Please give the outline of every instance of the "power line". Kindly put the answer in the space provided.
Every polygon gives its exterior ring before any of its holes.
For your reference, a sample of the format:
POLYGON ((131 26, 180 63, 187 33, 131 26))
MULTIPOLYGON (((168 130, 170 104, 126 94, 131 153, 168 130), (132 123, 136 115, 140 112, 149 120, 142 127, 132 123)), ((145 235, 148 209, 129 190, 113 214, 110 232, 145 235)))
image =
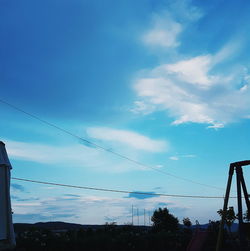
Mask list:
POLYGON ((225 190, 222 188, 202 183, 189 179, 178 176, 162 170, 160 170, 151 166, 145 164, 121 154, 92 142, 71 132, 56 125, 43 119, 39 118, 39 117, 24 110, 12 104, 1 99, 0 98, 0 102, 14 109, 31 117, 36 120, 41 122, 62 132, 80 140, 97 148, 115 155, 126 160, 131 162, 137 165, 148 168, 171 177, 191 183, 198 185, 204 186, 215 189, 220 190, 225 190))
MULTIPOLYGON (((40 181, 28 179, 18 178, 12 177, 13 180, 23 181, 28 182, 40 184, 57 186, 64 187, 81 189, 98 191, 109 192, 117 193, 134 194, 140 195, 159 196, 167 197, 184 198, 188 198, 207 199, 224 199, 224 197, 222 196, 213 196, 193 195, 188 195, 172 194, 158 193, 140 192, 123 190, 109 189, 104 188, 100 188, 84 186, 73 185, 65 184, 50 182, 40 181)), ((235 197, 229 197, 232 198, 237 198, 235 197)))

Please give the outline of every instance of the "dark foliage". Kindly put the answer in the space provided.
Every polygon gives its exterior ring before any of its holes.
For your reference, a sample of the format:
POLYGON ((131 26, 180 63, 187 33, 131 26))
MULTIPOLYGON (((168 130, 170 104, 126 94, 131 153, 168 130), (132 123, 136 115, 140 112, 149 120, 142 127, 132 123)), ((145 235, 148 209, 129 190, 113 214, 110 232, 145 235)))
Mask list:
POLYGON ((72 230, 64 232, 53 232, 49 230, 34 228, 23 232, 19 232, 17 236, 17 246, 16 250, 23 251, 50 251, 55 250, 64 251, 68 250, 73 251, 83 250, 88 251, 131 251, 135 250, 152 251, 150 250, 159 251, 185 251, 192 234, 193 233, 184 229, 174 233, 169 231, 154 232, 146 228, 142 228, 128 225, 122 227, 105 225, 104 227, 95 230, 91 229, 86 229, 72 230))
POLYGON ((179 223, 178 218, 175 217, 171 214, 169 212, 167 208, 162 209, 162 208, 157 209, 159 210, 155 210, 153 215, 151 219, 153 223, 153 229, 156 231, 165 231, 174 233, 178 231, 179 227, 179 223))
POLYGON ((187 217, 188 218, 183 218, 183 224, 184 226, 189 228, 190 226, 191 228, 192 224, 191 220, 187 217))
MULTIPOLYGON (((231 227, 234 222, 237 218, 236 213, 235 215, 234 209, 233 207, 229 207, 225 212, 225 222, 228 228, 230 233, 231 233, 231 227)), ((222 209, 221 209, 216 212, 222 217, 224 212, 223 211, 222 209)))

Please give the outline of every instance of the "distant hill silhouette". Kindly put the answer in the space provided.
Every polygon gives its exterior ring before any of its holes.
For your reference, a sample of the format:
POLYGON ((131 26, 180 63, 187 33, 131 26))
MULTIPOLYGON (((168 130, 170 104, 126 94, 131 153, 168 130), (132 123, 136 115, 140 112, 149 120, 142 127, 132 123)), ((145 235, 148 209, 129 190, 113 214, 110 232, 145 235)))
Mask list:
MULTIPOLYGON (((88 225, 72 223, 60 222, 61 221, 57 221, 53 222, 40 222, 32 224, 30 223, 16 223, 14 224, 14 228, 16 233, 22 232, 28 230, 32 228, 46 229, 51 230, 71 230, 86 229, 90 228, 91 229, 100 229, 105 227, 106 225, 105 224, 101 225, 94 225, 88 224, 88 225)), ((233 223, 231 228, 232 232, 236 232, 238 229, 238 225, 237 223, 233 223)), ((149 229, 152 227, 148 226, 134 226, 132 227, 143 229, 149 229)), ((204 229, 208 228, 209 224, 207 223, 208 224, 202 224, 198 227, 204 229)), ((192 225, 191 229, 194 229, 198 226, 192 225)), ((117 225, 117 228, 125 226, 123 225, 117 225)), ((182 225, 180 225, 180 227, 185 227, 182 225)))
MULTIPOLYGON (((14 223, 14 229, 16 233, 22 232, 28 230, 32 228, 44 229, 51 230, 69 230, 88 229, 100 229, 105 227, 108 226, 104 224, 102 225, 86 225, 73 223, 69 223, 57 221, 55 222, 40 222, 32 224, 30 223, 14 223)), ((136 228, 150 229, 152 227, 148 226, 132 226, 136 228)), ((123 225, 116 225, 117 228, 125 226, 123 225)))
POLYGON ((60 230, 64 229, 69 230, 77 230, 81 228, 85 228, 83 229, 90 228, 94 229, 99 228, 104 226, 102 225, 84 225, 73 223, 69 223, 57 221, 55 222, 40 222, 32 224, 30 223, 15 223, 14 226, 15 232, 20 232, 33 228, 45 229, 52 230, 60 230))

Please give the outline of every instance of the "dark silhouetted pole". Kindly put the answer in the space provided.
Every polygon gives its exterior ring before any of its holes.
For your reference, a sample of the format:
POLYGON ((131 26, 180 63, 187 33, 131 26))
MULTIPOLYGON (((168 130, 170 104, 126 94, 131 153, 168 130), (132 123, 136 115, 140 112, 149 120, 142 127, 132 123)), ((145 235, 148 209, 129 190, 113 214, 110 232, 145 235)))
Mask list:
POLYGON ((132 204, 132 226, 134 224, 133 215, 133 210, 134 212, 133 206, 132 204))
POLYGON ((246 186, 243 174, 242 167, 239 172, 239 173, 241 177, 241 183, 244 195, 245 200, 249 214, 250 212, 250 206, 249 197, 246 186))
POLYGON ((146 213, 144 208, 144 227, 146 224, 146 217, 145 213, 146 213))
POLYGON ((15 247, 15 238, 12 220, 11 198, 10 197, 10 181, 11 163, 9 162, 8 155, 6 150, 5 145, 1 140, 0 143, 0 249, 3 250, 9 250, 15 247))
POLYGON ((241 183, 239 171, 239 167, 236 167, 236 172, 237 188, 237 197, 238 209, 238 213, 239 229, 239 236, 241 246, 244 240, 243 227, 243 219, 242 208, 242 204, 241 187, 241 183))
POLYGON ((139 226, 139 209, 137 207, 137 212, 138 224, 139 226))
POLYGON ((219 230, 218 238, 217 240, 216 251, 220 251, 222 239, 223 232, 224 226, 226 216, 227 206, 228 208, 228 203, 230 192, 231 185, 232 181, 232 178, 234 170, 234 166, 231 164, 230 163, 229 175, 227 184, 226 193, 224 201, 223 211, 221 220, 219 230))

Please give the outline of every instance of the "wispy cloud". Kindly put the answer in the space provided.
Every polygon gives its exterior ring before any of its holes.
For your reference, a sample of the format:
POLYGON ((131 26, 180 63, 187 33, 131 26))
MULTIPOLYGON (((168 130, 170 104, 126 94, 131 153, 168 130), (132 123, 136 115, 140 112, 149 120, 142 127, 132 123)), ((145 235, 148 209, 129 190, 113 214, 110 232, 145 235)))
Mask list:
MULTIPOLYGON (((63 166, 68 166, 78 168, 90 168, 96 171, 121 172, 137 170, 147 170, 141 166, 140 166, 107 152, 97 148, 90 147, 86 145, 78 144, 69 144, 57 145, 27 142, 23 142, 4 139, 5 142, 8 149, 8 153, 11 159, 24 160, 44 164, 59 164, 63 166)), ((149 139, 149 137, 130 131, 118 130, 107 128, 98 128, 94 127, 87 130, 90 136, 107 149, 114 148, 115 151, 137 161, 141 161, 145 158, 142 152, 146 151, 152 154, 165 151, 168 149, 168 144, 166 141, 149 139)))
POLYGON ((180 155, 180 157, 187 158, 193 158, 198 157, 194 154, 183 154, 185 155, 180 155))
POLYGON ((203 14, 188 1, 182 1, 184 5, 177 1, 176 4, 168 6, 166 11, 158 14, 153 13, 154 26, 150 28, 144 41, 156 45, 160 50, 163 47, 171 47, 177 55, 168 62, 158 65, 153 68, 142 71, 134 82, 134 89, 138 97, 134 104, 134 108, 130 110, 136 114, 140 113, 145 115, 157 111, 167 111, 167 114, 174 119, 172 125, 178 125, 190 122, 207 124, 209 128, 217 129, 222 128, 227 124, 243 119, 249 118, 250 112, 249 113, 250 101, 249 74, 245 67, 233 64, 232 60, 242 48, 242 39, 238 37, 229 41, 217 52, 209 53, 207 51, 202 54, 193 56, 191 53, 183 55, 175 48, 183 42, 180 35, 191 24, 198 20, 203 14), (184 9, 188 14, 181 19, 179 13, 185 13, 184 9), (173 15, 170 10, 175 6, 176 10, 173 15))
POLYGON ((159 152, 166 151, 168 146, 166 142, 162 140, 155 140, 143 135, 136 132, 125 130, 121 130, 104 127, 93 127, 87 129, 87 132, 89 136, 95 139, 106 141, 115 142, 126 145, 126 146, 131 147, 138 150, 142 150, 152 152, 159 152))
MULTIPOLYGON (((14 213, 13 216, 15 222, 27 222, 48 221, 55 220, 75 222, 85 224, 91 223, 94 224, 103 224, 107 221, 116 221, 120 224, 123 224, 127 222, 131 222, 131 205, 139 209, 139 215, 143 215, 144 210, 152 215, 153 211, 160 206, 167 206, 172 212, 172 208, 178 208, 184 210, 188 208, 173 202, 167 198, 160 197, 140 198, 133 197, 119 198, 100 196, 93 196, 81 195, 73 200, 69 200, 64 197, 47 197, 47 198, 34 201, 26 202, 14 201, 12 204, 14 213), (27 215, 31 216, 30 218, 26 217, 27 215)), ((144 219, 140 219, 141 224, 144 219)))
POLYGON ((170 156, 169 159, 171 160, 175 160, 175 161, 180 159, 178 158, 180 157, 174 156, 170 156))
MULTIPOLYGON (((126 198, 131 198, 142 199, 146 199, 155 197, 159 197, 160 196, 154 193, 156 192, 152 192, 152 191, 150 192, 143 192, 146 193, 151 193, 149 194, 142 194, 134 193, 128 194, 130 195, 126 198)), ((136 191, 134 192, 139 192, 137 191, 136 191)))
POLYGON ((168 49, 166 50, 175 48, 179 46, 181 42, 178 37, 179 35, 186 26, 194 21, 199 19, 203 14, 199 8, 190 5, 190 1, 182 0, 178 0, 176 1, 170 1, 166 4, 166 8, 158 12, 153 13, 152 16, 151 24, 148 30, 143 34, 142 39, 145 44, 151 47, 157 48, 168 49))
POLYGON ((144 33, 143 39, 144 43, 145 43, 152 46, 159 46, 167 48, 172 47, 176 47, 180 44, 177 40, 178 34, 181 32, 182 28, 180 23, 174 21, 168 13, 164 14, 166 15, 155 15, 153 19, 153 22, 152 27, 145 35, 144 33))
POLYGON ((183 155, 177 154, 173 156, 170 156, 169 159, 172 160, 176 161, 182 158, 194 158, 197 156, 193 154, 185 154, 183 155))
POLYGON ((69 163, 73 160, 73 163, 84 164, 84 159, 81 158, 82 154, 80 154, 83 150, 88 152, 88 155, 93 157, 93 161, 96 153, 90 148, 81 145, 59 146, 54 145, 25 142, 16 141, 5 139, 6 146, 8 147, 8 153, 11 158, 13 158, 31 161, 47 164, 60 163, 65 163, 65 162, 69 163))
POLYGON ((39 200, 39 198, 37 197, 21 197, 19 196, 11 195, 11 199, 15 201, 21 202, 28 201, 32 201, 39 200))
POLYGON ((183 60, 173 64, 170 64, 162 65, 154 70, 156 74, 158 74, 157 73, 161 75, 165 73, 166 74, 170 76, 174 76, 177 80, 196 85, 200 86, 202 88, 206 88, 216 82, 216 76, 210 75, 207 73, 210 71, 211 67, 211 61, 212 57, 210 55, 206 55, 204 56, 200 56, 192 58, 187 60, 183 60))
POLYGON ((81 195, 73 194, 64 194, 64 196, 73 197, 79 198, 80 196, 81 195))
POLYGON ((11 188, 15 191, 17 191, 24 192, 25 190, 24 186, 20 185, 21 184, 11 183, 11 188))
POLYGON ((134 104, 132 108, 128 110, 130 110, 132 112, 136 114, 142 114, 144 115, 149 114, 155 111, 155 105, 147 103, 146 102, 137 100, 138 101, 134 101, 134 104))
POLYGON ((210 128, 222 128, 225 124, 236 121, 241 118, 245 118, 249 115, 250 97, 248 74, 243 77, 243 69, 237 71, 229 77, 222 74, 211 74, 210 71, 217 65, 213 65, 213 55, 206 55, 180 61, 176 63, 163 65, 157 67, 148 72, 148 77, 144 77, 138 78, 134 86, 139 97, 141 97, 141 102, 145 102, 145 107, 154 105, 156 110, 165 110, 169 111, 171 116, 176 118, 173 123, 176 125, 188 122, 210 124, 210 128), (244 84, 240 85, 243 80, 244 84))

